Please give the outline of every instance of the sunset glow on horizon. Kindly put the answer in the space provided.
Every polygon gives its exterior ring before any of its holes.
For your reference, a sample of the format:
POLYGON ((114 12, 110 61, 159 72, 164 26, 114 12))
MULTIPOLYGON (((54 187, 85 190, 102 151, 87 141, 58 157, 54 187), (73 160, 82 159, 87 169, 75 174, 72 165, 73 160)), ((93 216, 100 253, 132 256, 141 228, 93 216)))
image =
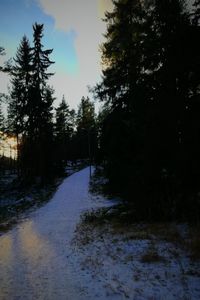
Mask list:
POLYGON ((9 136, 4 133, 0 132, 0 157, 6 157, 14 159, 18 158, 17 157, 17 142, 16 137, 12 136, 9 136))

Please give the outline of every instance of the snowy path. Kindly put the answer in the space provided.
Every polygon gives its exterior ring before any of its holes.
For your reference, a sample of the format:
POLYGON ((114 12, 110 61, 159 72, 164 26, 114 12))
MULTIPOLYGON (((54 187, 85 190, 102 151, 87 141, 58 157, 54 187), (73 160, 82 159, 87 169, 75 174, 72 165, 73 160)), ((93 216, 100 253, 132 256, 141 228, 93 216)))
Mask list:
POLYGON ((95 206, 88 191, 89 177, 89 167, 65 179, 50 202, 46 205, 30 214, 20 223, 14 228, 0 237, 0 300, 29 299, 59 299, 72 300, 81 299, 81 291, 77 289, 76 278, 76 270, 70 263, 70 244, 76 225, 79 221, 80 213, 84 210, 95 206))
POLYGON ((119 227, 106 221, 97 226, 82 222, 75 231, 80 219, 80 214, 84 211, 92 208, 106 206, 116 203, 98 196, 93 196, 88 192, 89 178, 89 167, 65 179, 51 200, 41 208, 25 216, 23 220, 11 230, 0 237, 0 300, 108 300, 124 300, 129 299, 133 300, 160 299, 175 300, 179 299, 194 300, 200 299, 200 262, 193 262, 181 245, 170 241, 170 235, 173 241, 177 234, 177 227, 172 224, 136 224, 132 226, 119 227), (157 261, 151 261, 152 253, 157 253, 161 259, 157 261), (146 263, 144 254, 151 260, 146 263), (162 240, 159 234, 163 235, 162 240))

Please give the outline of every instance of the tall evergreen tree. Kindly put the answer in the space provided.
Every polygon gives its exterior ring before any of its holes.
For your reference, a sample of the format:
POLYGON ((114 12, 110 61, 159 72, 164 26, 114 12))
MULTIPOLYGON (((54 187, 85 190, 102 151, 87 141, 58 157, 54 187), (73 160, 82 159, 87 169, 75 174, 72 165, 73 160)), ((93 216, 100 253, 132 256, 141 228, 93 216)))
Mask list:
POLYGON ((30 137, 37 136, 39 135, 45 121, 43 118, 43 113, 44 115, 46 107, 45 104, 45 99, 44 101, 45 96, 47 81, 53 73, 48 73, 47 70, 54 62, 51 61, 49 57, 53 50, 54 49, 43 50, 42 40, 43 34, 43 24, 39 24, 35 23, 33 26, 33 31, 34 43, 32 59, 32 85, 30 89, 29 101, 27 106, 28 112, 28 125, 27 129, 30 137))
MULTIPOLYGON (((129 199, 134 187, 134 205, 141 207, 141 200, 144 201, 142 206, 145 212, 155 213, 162 210, 163 214, 169 214, 176 209, 177 204, 174 195, 180 187, 182 168, 185 158, 190 153, 182 140, 190 138, 192 132, 198 132, 189 127, 190 120, 191 93, 197 86, 197 71, 192 63, 193 58, 186 41, 191 41, 194 61, 199 61, 194 45, 194 41, 199 35, 184 7, 184 1, 175 0, 149 1, 141 1, 119 0, 114 2, 114 9, 112 13, 106 13, 106 20, 107 24, 106 41, 102 47, 102 57, 104 65, 102 82, 93 89, 98 97, 106 102, 109 112, 103 121, 102 140, 104 155, 107 160, 107 173, 112 187, 129 199), (190 130, 190 135, 186 130, 186 126, 190 130)), ((197 122, 194 128, 198 128, 197 122)))
POLYGON ((51 164, 51 160, 47 158, 51 151, 51 148, 47 149, 47 146, 52 138, 52 118, 53 90, 47 86, 47 81, 52 74, 47 71, 51 64, 53 64, 49 57, 53 50, 52 49, 44 50, 43 49, 42 41, 44 25, 35 23, 33 26, 33 32, 34 44, 32 52, 32 83, 29 89, 29 96, 26 108, 27 110, 27 116, 26 137, 24 141, 24 151, 26 159, 26 169, 29 170, 30 175, 38 175, 44 178, 49 174, 49 168, 51 164), (33 157, 30 161, 29 156, 33 157))
POLYGON ((53 108, 52 105, 54 100, 53 93, 54 92, 47 84, 48 79, 52 74, 47 71, 50 66, 53 62, 49 60, 49 56, 52 52, 52 49, 47 50, 43 50, 43 46, 41 41, 43 36, 43 25, 35 23, 33 27, 34 46, 31 49, 28 39, 24 36, 18 49, 15 60, 15 64, 12 70, 12 82, 11 99, 8 116, 9 116, 10 127, 15 134, 21 138, 20 143, 20 157, 22 173, 25 177, 40 176, 44 177, 51 172, 49 172, 49 168, 52 163, 50 157, 53 136, 52 113, 53 108))
POLYGON ((62 100, 57 109, 56 110, 56 122, 55 127, 56 135, 59 136, 67 136, 71 137, 72 134, 74 129, 74 110, 70 110, 69 105, 67 104, 65 99, 63 95, 63 97, 62 100))
MULTIPOLYGON (((0 46, 0 56, 4 55, 5 53, 5 52, 4 48, 0 46)), ((2 65, 1 67, 0 65, 0 71, 4 70, 3 69, 2 65)))
POLYGON ((29 99, 29 91, 31 84, 32 59, 32 50, 28 38, 24 35, 17 50, 16 56, 14 60, 15 65, 11 68, 11 89, 8 107, 8 129, 11 133, 15 135, 17 139, 17 143, 18 155, 17 154, 18 162, 18 172, 23 163, 21 159, 21 153, 19 150, 19 145, 22 140, 22 138, 26 131, 27 121, 27 106, 29 99))
POLYGON ((55 160, 58 161, 58 167, 62 169, 66 166, 67 162, 67 160, 71 159, 73 157, 72 150, 72 138, 74 130, 74 121, 75 113, 74 109, 70 110, 69 106, 66 102, 64 96, 63 96, 62 100, 57 109, 56 110, 55 136, 55 151, 56 155, 55 160))
POLYGON ((0 105, 0 130, 1 132, 4 128, 4 118, 1 106, 1 102, 0 105))
POLYGON ((80 158, 88 158, 92 159, 95 155, 97 144, 97 138, 96 125, 95 114, 94 103, 91 102, 89 98, 82 97, 81 101, 78 107, 78 110, 76 120, 77 126, 76 139, 75 137, 76 143, 76 152, 77 150, 76 156, 80 158))
POLYGON ((29 41, 25 35, 21 41, 14 60, 15 64, 12 69, 11 76, 12 76, 11 83, 12 84, 9 105, 8 112, 9 128, 14 134, 18 135, 23 133, 26 128, 27 106, 29 99, 29 89, 31 85, 32 58, 32 50, 29 41))
MULTIPOLYGON (((2 106, 2 99, 4 95, 5 94, 0 93, 0 131, 2 131, 4 127, 4 116, 3 114, 1 104, 2 106)), ((4 55, 5 54, 5 50, 4 48, 0 46, 0 56, 4 55)), ((3 67, 0 66, 0 72, 3 71, 3 67)))

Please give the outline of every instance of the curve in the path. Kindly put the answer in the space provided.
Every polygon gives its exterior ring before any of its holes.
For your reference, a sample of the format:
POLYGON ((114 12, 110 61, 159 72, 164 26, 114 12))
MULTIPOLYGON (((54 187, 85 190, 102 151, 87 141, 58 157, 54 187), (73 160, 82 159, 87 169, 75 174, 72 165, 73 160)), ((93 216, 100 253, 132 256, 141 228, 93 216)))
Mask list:
POLYGON ((41 208, 32 213, 23 221, 14 228, 0 237, 0 300, 10 300, 21 299, 25 300, 34 299, 38 300, 43 299, 75 300, 80 298, 77 290, 75 286, 76 276, 76 272, 70 267, 69 258, 70 253, 69 246, 73 233, 82 211, 93 206, 91 197, 88 191, 89 179, 89 168, 86 168, 81 171, 74 174, 64 180, 50 202, 41 208))

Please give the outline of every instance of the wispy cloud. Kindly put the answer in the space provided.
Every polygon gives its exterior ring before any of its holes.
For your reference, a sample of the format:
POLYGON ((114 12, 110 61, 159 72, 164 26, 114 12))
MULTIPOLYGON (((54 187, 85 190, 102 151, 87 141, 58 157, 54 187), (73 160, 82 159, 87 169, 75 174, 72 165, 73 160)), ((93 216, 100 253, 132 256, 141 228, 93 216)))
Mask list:
POLYGON ((111 10, 113 6, 111 0, 56 0, 58 1, 52 0, 37 0, 39 4, 45 13, 53 17, 55 21, 55 28, 60 30, 67 31, 74 29, 78 31, 87 25, 92 25, 88 22, 94 18, 103 18, 105 10, 111 10))

